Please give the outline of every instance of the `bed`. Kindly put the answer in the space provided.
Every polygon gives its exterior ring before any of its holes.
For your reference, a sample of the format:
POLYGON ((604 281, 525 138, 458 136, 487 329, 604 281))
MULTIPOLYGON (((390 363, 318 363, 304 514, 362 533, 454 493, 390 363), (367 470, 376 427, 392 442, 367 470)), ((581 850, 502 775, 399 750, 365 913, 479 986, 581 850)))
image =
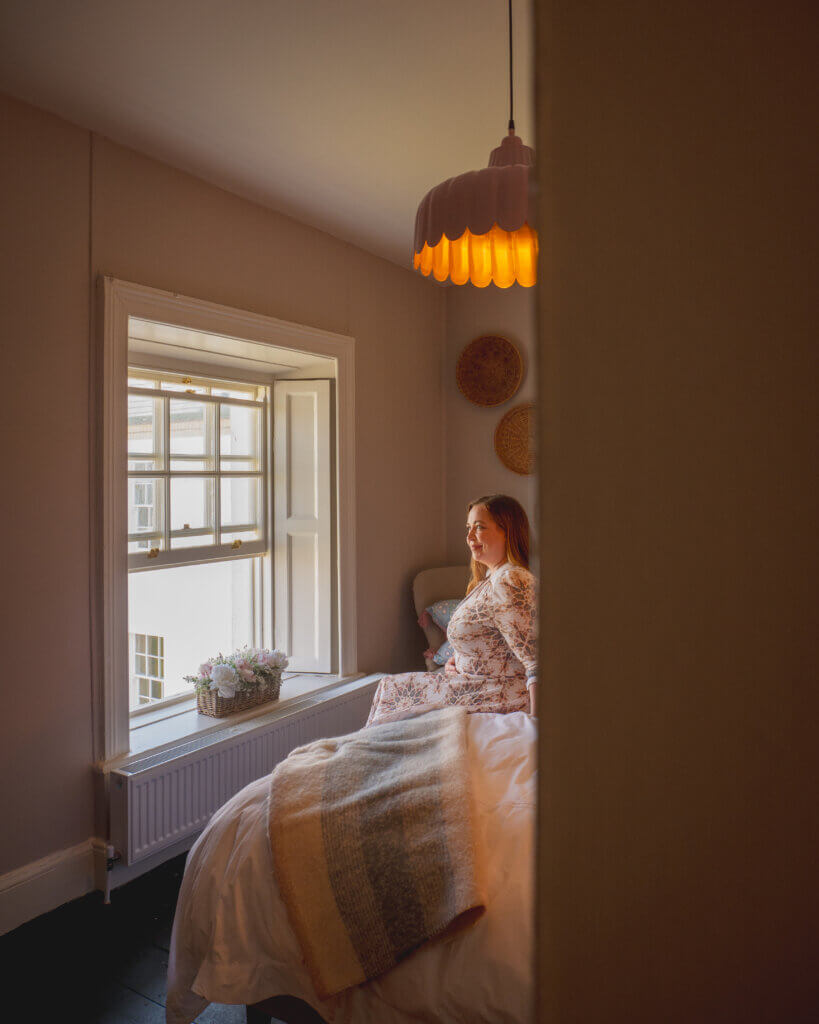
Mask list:
POLYGON ((313 987, 276 885, 268 834, 268 777, 255 781, 231 799, 215 815, 190 852, 176 910, 171 944, 166 1024, 190 1024, 211 1002, 249 1005, 248 1020, 264 1020, 275 1011, 282 1019, 324 1021, 329 1024, 478 1022, 518 1024, 531 1017, 536 723, 526 714, 476 714, 467 716, 468 755, 475 802, 477 839, 485 854, 486 913, 472 926, 456 936, 426 944, 382 976, 323 1001, 313 987))

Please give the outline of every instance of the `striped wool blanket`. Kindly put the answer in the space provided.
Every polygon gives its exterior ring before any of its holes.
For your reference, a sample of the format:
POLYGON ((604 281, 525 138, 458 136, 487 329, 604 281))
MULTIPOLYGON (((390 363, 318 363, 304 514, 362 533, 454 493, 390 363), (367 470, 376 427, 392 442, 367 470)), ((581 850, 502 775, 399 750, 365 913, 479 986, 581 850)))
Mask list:
POLYGON ((300 747, 278 766, 271 777, 269 831, 278 886, 318 995, 323 999, 383 973, 424 942, 465 927, 482 914, 484 902, 475 845, 467 749, 466 710, 447 708, 300 747))

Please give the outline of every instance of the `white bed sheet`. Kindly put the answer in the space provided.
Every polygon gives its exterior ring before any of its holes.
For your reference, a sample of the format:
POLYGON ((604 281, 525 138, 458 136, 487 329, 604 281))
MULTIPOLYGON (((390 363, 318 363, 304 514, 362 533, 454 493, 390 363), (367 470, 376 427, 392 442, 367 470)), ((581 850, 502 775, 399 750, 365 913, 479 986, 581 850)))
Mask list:
POLYGON ((487 910, 474 926, 451 939, 428 944, 381 977, 324 1002, 316 996, 276 886, 267 830, 269 776, 254 782, 226 803, 215 815, 190 852, 178 902, 172 935, 166 1017, 167 1024, 189 1024, 210 1003, 252 1003, 277 995, 295 995, 313 1006, 331 1024, 394 1024, 455 1022, 517 1024, 531 1020, 533 935, 536 723, 523 712, 508 715, 478 714, 468 716, 468 736, 479 836, 485 851, 487 910))

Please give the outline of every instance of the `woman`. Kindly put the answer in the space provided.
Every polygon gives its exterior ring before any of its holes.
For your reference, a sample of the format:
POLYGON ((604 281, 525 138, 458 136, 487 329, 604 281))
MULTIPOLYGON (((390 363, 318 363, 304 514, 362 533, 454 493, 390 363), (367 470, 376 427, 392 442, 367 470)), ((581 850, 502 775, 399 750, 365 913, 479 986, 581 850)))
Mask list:
POLYGON ((537 649, 535 591, 535 580, 529 569, 529 526, 525 511, 515 499, 504 495, 491 495, 476 499, 468 505, 467 544, 471 552, 471 577, 466 596, 453 614, 446 634, 456 653, 445 666, 445 673, 410 673, 383 677, 376 690, 367 726, 401 717, 411 710, 449 705, 464 705, 472 712, 509 713, 519 711, 535 712, 536 654, 537 649))

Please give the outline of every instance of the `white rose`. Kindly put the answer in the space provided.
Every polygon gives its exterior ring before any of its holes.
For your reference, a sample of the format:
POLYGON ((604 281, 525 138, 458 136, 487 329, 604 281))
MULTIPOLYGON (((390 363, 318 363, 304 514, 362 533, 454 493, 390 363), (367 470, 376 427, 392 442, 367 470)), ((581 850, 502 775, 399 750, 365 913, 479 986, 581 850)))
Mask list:
POLYGON ((225 664, 219 664, 213 667, 211 689, 217 689, 219 696, 226 698, 230 698, 234 696, 238 683, 237 673, 232 666, 225 664))

